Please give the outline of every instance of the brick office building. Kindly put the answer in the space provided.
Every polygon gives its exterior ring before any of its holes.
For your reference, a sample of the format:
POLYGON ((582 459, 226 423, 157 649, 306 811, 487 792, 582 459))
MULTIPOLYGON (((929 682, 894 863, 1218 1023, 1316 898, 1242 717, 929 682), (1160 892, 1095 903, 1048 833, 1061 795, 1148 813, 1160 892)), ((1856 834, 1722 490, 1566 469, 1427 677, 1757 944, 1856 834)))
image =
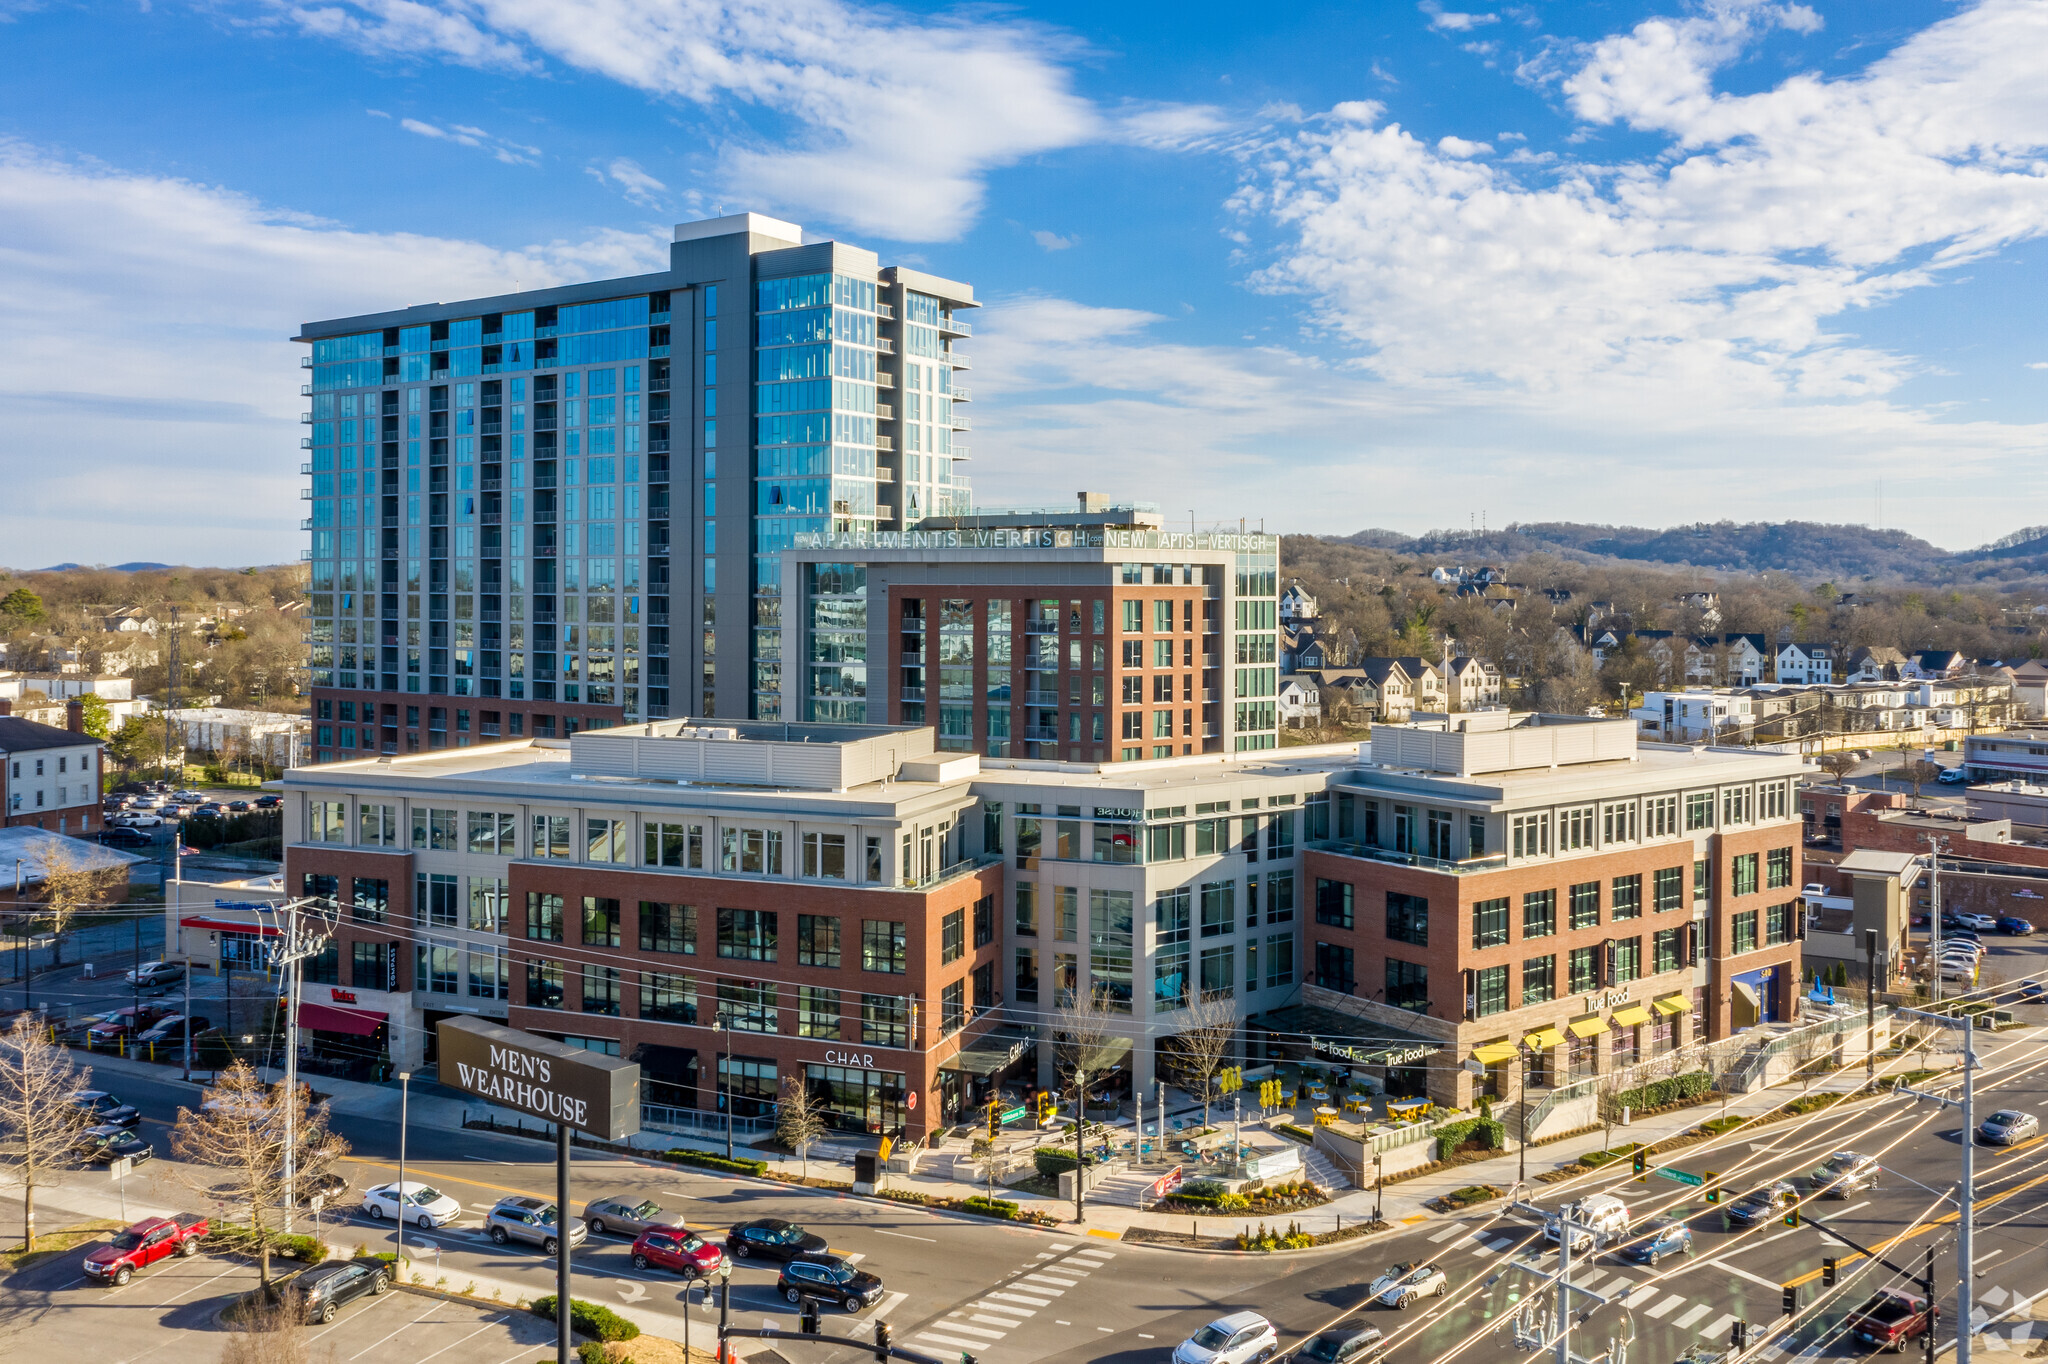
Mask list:
POLYGON ((1629 722, 1483 712, 1417 726, 1376 726, 1368 762, 1335 783, 1337 842, 1308 852, 1304 1006, 1357 1018, 1365 1035, 1405 1028, 1487 1068, 1481 1080, 1438 1057, 1389 1080, 1448 1104, 1469 1105, 1476 1088, 1511 1098, 1519 1043, 1530 1040, 1531 1083, 1551 1084, 1619 1068, 1688 1042, 1726 1037, 1734 1028, 1795 1016, 1800 972, 1800 830, 1792 793, 1802 768, 1796 755, 1638 745, 1629 722))

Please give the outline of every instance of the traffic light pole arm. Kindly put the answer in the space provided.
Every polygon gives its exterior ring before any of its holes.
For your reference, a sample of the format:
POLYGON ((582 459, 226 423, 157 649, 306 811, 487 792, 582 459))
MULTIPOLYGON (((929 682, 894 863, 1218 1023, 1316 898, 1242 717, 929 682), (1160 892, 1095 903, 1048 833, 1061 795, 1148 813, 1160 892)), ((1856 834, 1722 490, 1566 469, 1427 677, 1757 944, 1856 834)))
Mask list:
MULTIPOLYGON (((853 1347, 873 1353, 880 1359, 882 1351, 878 1346, 848 1336, 816 1335, 772 1329, 729 1328, 721 1331, 721 1340, 752 1338, 782 1341, 799 1341, 814 1340, 824 1344, 853 1347)), ((887 1348, 887 1358, 909 1361, 913 1364, 960 1364, 957 1357, 940 1356, 917 1350, 892 1345, 887 1348)))
POLYGON ((1919 1272, 1906 1269, 1877 1252, 1861 1245, 1829 1225, 1816 1223, 1816 1228, 1825 1236, 1839 1241, 1868 1258, 1880 1264, 1907 1279, 1921 1284, 1928 1289, 1931 1299, 1931 1285, 1928 1279, 1919 1272))

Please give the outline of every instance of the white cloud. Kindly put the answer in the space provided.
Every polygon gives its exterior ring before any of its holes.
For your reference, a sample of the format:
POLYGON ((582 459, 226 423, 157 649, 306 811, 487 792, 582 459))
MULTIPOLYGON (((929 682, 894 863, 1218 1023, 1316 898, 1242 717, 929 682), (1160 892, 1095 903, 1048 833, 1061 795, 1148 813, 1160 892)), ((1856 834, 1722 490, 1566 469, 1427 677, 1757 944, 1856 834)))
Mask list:
POLYGON ((8 494, 0 500, 0 552, 14 565, 141 558, 231 564, 292 559, 298 552, 298 357, 306 348, 289 343, 302 321, 663 268, 667 236, 608 232, 513 250, 416 234, 359 232, 206 185, 64 160, 18 143, 0 143, 0 405, 11 417, 0 429, 0 466, 9 470, 8 494))
POLYGON ((1438 0, 1421 0, 1418 9, 1430 18, 1429 27, 1435 32, 1468 32, 1478 27, 1499 22, 1498 14, 1445 11, 1438 0))
POLYGON ((718 172, 727 194, 791 216, 823 218, 898 241, 947 240, 961 235, 980 213, 988 171, 1042 152, 1101 141, 1179 148, 1220 131, 1221 118, 1208 109, 1160 105, 1105 111, 1074 93, 1068 63, 1083 54, 1077 42, 1057 30, 989 10, 914 14, 832 0, 445 0, 258 0, 269 23, 287 24, 382 55, 430 55, 486 69, 531 73, 552 60, 655 95, 701 105, 726 118, 752 119, 751 130, 718 144, 718 172))
POLYGON ((1043 249, 1049 252, 1061 251, 1071 248, 1078 238, 1061 236, 1048 230, 1040 229, 1031 233, 1034 242, 1043 249))
MULTIPOLYGON (((444 128, 415 118, 407 117, 399 120, 400 126, 407 131, 430 139, 443 140, 485 151, 503 164, 539 165, 540 148, 519 144, 495 137, 483 129, 466 125, 452 124, 444 128)), ((386 117, 390 116, 371 110, 373 116, 386 117)))
POLYGON ((1450 157, 1464 159, 1491 152, 1493 148, 1489 143, 1481 141, 1471 141, 1454 136, 1446 136, 1439 139, 1437 144, 1438 150, 1450 157))
POLYGON ((2037 370, 2048 370, 2048 362, 2027 362, 2026 368, 2037 370))
POLYGON ((586 171, 602 183, 615 187, 631 202, 650 208, 661 208, 666 201, 668 186, 647 172, 630 158, 618 157, 603 166, 588 167, 586 171))

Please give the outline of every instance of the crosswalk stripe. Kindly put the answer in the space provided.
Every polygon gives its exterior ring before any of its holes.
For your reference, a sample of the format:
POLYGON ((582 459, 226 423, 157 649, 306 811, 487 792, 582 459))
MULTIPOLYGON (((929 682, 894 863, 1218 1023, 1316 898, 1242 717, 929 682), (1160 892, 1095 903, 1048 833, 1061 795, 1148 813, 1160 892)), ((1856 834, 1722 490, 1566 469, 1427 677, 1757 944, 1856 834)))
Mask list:
POLYGON ((1608 1276, 1609 1271, 1597 1269, 1582 1277, 1574 1276, 1573 1281, 1573 1286, 1590 1290, 1603 1279, 1608 1276))
POLYGON ((1483 1256, 1490 1256, 1498 1253, 1498 1247, 1484 1241, 1476 1240, 1469 1248, 1473 1253, 1483 1256))
POLYGON ((1724 1314, 1699 1333, 1710 1339, 1725 1338, 1729 1327, 1738 1319, 1732 1314, 1724 1314))
POLYGON ((1025 1303, 1035 1307, 1049 1306, 1051 1298, 1029 1296, 1005 1292, 992 1292, 985 1296, 991 1299, 997 1299, 1025 1303))
POLYGON ((1664 1301, 1649 1309, 1644 1315, 1653 1318, 1661 1318, 1671 1312, 1686 1300, 1681 1295, 1671 1294, 1664 1301))
POLYGON ((972 1313, 968 1319, 987 1325, 1001 1326, 1005 1329, 1004 1333, 1022 1324, 1014 1320, 980 1313, 972 1313))
POLYGON ((1078 1283, 1087 1276, 1087 1269, 1078 1270, 1064 1265, 1037 1268, 1024 1277, 1045 1278, 1071 1286, 1078 1283))
POLYGON ((1430 1243, 1439 1244, 1462 1233, 1465 1229, 1462 1225, 1453 1225, 1427 1238, 1430 1243))
POLYGON ((984 1343, 971 1339, 950 1337, 928 1331, 919 1334, 916 1339, 935 1342, 943 1345, 957 1348, 978 1349, 984 1347, 984 1343))
POLYGON ((847 1264, 857 1264, 866 1257, 865 1252, 857 1252, 844 1255, 841 1257, 847 1264))
POLYGON ((1046 1293, 1056 1296, 1063 1294, 1066 1289, 1073 1286, 1079 1280, 1069 1280, 1053 1279, 1043 1275, 1035 1274, 1022 1277, 1018 1282, 1020 1286, 1026 1286, 1030 1291, 1046 1293), (1050 1288, 1044 1285, 1057 1285, 1050 1288))
POLYGON ((1709 1304, 1698 1304, 1673 1321, 1674 1327, 1682 1329, 1689 1327, 1712 1311, 1709 1304))
POLYGON ((1007 1314, 1020 1318, 1030 1317, 1036 1315, 1036 1309, 1011 1306, 992 1302, 984 1300, 973 1305, 979 1310, 1007 1314))
POLYGON ((1657 1296, 1660 1291, 1656 1286, 1645 1285, 1635 1289, 1626 1296, 1625 1303, 1631 1308, 1635 1308, 1657 1296))
POLYGON ((950 1317, 934 1325, 948 1331, 958 1331, 992 1340, 1000 1340, 1006 1335, 1007 1331, 994 1331, 978 1326, 971 1326, 957 1319, 950 1317))
POLYGON ((1083 1247, 1072 1252, 1075 1257, 1081 1257, 1098 1258, 1105 1261, 1114 1257, 1116 1253, 1092 1247, 1083 1247))

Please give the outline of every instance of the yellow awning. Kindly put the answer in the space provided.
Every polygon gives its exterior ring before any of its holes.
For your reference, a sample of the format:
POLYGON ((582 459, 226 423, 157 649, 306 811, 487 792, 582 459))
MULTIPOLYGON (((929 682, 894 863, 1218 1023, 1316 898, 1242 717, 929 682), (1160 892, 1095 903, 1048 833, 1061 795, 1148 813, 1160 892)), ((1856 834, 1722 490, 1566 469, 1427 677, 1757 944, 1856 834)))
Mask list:
POLYGON ((1596 1017, 1574 1021, 1568 1024, 1569 1030, 1576 1036, 1583 1038, 1593 1038, 1609 1029, 1605 1020, 1596 1017))
POLYGON ((1612 1017, 1615 1024, 1624 1027, 1638 1026, 1651 1020, 1647 1009, 1639 1005, 1631 1005, 1615 1012, 1612 1017))
POLYGON ((1690 1001, 1680 994, 1656 1000, 1653 1007, 1659 1012, 1668 1015, 1690 1012, 1691 1008, 1690 1001))
POLYGON ((1548 1050, 1563 1044, 1566 1040, 1563 1032, 1555 1028, 1546 1028, 1531 1034, 1525 1039, 1530 1047, 1537 1050, 1548 1050))
POLYGON ((1513 1058, 1517 1053, 1516 1044, 1509 1042, 1498 1042, 1477 1047, 1473 1053, 1473 1057, 1485 1065, 1491 1066, 1513 1058))

